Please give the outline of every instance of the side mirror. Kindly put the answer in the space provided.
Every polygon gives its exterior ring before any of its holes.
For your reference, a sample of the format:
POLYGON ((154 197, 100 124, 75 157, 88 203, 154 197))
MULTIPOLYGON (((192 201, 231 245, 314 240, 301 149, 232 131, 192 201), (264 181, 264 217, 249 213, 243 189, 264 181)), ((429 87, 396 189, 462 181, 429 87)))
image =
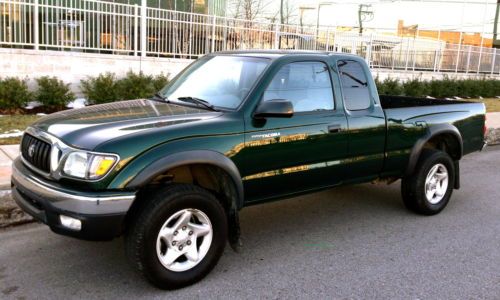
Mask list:
POLYGON ((266 101, 261 101, 254 113, 254 117, 257 118, 275 117, 282 118, 289 118, 293 116, 293 105, 291 101, 283 99, 274 99, 266 101))

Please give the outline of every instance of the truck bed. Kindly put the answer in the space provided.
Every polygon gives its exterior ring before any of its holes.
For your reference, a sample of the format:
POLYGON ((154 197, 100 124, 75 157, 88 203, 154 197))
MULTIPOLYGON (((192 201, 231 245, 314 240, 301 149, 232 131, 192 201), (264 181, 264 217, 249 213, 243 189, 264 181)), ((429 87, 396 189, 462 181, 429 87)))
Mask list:
POLYGON ((388 173, 398 173, 397 167, 408 162, 410 152, 416 141, 425 135, 429 126, 441 124, 450 124, 454 126, 459 130, 463 140, 463 155, 481 149, 483 145, 484 139, 483 132, 485 120, 485 107, 483 103, 470 102, 458 100, 433 99, 397 96, 381 96, 379 98, 385 114, 387 122, 387 129, 386 152, 387 157, 384 169, 388 173))

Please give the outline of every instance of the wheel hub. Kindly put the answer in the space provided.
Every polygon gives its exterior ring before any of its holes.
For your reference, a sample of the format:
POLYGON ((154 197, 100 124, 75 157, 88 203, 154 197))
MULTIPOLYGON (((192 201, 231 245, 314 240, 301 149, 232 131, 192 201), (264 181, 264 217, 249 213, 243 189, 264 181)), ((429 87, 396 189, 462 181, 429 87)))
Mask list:
POLYGON ((449 177, 447 168, 442 164, 435 164, 430 170, 426 178, 425 185, 425 192, 427 200, 432 204, 436 204, 440 202, 444 197, 446 193, 448 186, 448 179, 449 177))
POLYGON ((173 214, 163 225, 158 233, 157 244, 157 256, 164 267, 172 271, 180 272, 189 270, 198 264, 206 255, 211 245, 213 232, 211 223, 207 216, 201 211, 196 209, 184 209, 173 214))

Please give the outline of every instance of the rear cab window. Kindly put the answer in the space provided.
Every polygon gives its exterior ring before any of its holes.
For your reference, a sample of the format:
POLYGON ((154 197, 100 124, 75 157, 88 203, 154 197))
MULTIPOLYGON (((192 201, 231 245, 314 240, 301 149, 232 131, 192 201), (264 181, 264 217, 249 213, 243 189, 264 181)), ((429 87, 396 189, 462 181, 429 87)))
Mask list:
POLYGON ((368 80, 363 67, 359 62, 352 60, 340 60, 338 63, 339 72, 344 100, 344 104, 347 110, 355 111, 358 110, 364 110, 370 108, 372 102, 368 85, 368 80))

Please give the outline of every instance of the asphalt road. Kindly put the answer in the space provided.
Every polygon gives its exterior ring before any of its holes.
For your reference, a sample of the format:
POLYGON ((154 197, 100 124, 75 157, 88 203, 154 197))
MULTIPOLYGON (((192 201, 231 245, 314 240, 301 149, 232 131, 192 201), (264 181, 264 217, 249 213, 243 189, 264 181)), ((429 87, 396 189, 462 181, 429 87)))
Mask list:
POLYGON ((35 224, 0 231, 0 299, 67 298, 240 298, 326 298, 401 299, 500 299, 500 146, 467 156, 462 162, 462 188, 455 192, 449 205, 441 214, 431 217, 418 216, 406 211, 400 200, 399 182, 389 186, 368 184, 337 189, 244 209, 241 215, 244 246, 244 251, 238 254, 227 248, 217 267, 201 282, 191 287, 169 292, 158 290, 147 283, 129 267, 123 252, 123 239, 102 243, 84 242, 56 235, 44 226, 35 224))

